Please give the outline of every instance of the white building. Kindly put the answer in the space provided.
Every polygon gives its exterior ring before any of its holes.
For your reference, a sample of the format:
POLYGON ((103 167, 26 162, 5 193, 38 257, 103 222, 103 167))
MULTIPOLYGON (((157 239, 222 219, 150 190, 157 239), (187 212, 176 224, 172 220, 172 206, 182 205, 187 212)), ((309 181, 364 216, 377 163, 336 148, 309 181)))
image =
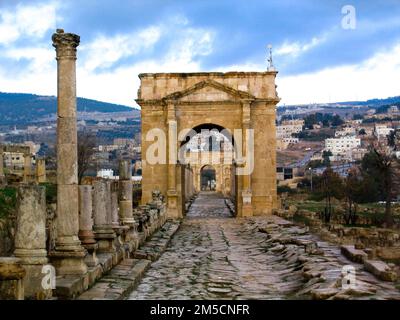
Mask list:
POLYGON ((325 150, 327 151, 331 151, 334 156, 341 155, 343 155, 347 153, 352 150, 361 146, 361 139, 353 136, 344 136, 346 137, 334 138, 330 138, 325 140, 325 150))
POLYGON ((286 120, 288 121, 283 121, 281 125, 277 126, 277 138, 291 138, 293 133, 300 133, 303 129, 304 124, 304 120, 286 120))
POLYGON ((102 169, 97 172, 97 177, 105 179, 109 179, 114 180, 118 178, 114 176, 114 171, 111 169, 102 169))
POLYGON ((335 137, 353 136, 357 135, 356 134, 356 131, 354 127, 345 127, 335 132, 335 137))
POLYGON ((380 125, 376 124, 375 126, 375 130, 374 131, 375 135, 378 139, 382 138, 386 138, 394 129, 389 127, 386 125, 380 125))

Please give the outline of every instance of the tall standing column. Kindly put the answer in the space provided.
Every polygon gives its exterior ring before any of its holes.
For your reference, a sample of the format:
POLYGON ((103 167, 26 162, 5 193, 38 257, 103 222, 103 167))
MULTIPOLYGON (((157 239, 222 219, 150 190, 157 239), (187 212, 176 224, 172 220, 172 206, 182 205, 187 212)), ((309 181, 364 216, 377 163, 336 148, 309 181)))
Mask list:
POLYGON ((0 148, 0 187, 4 185, 5 185, 5 180, 4 167, 3 152, 1 146, 0 148))
POLYGON ((167 147, 168 162, 167 166, 168 182, 167 198, 168 216, 171 218, 179 218, 181 217, 179 212, 180 206, 178 198, 177 187, 177 125, 175 105, 173 102, 168 102, 167 111, 168 138, 167 144, 168 148, 167 147))
POLYGON ((31 164, 32 166, 31 155, 29 154, 25 154, 24 157, 24 164, 23 181, 24 183, 28 183, 30 179, 31 173, 31 164))
POLYGON ((77 157, 77 133, 76 114, 77 110, 76 99, 76 49, 80 41, 80 37, 74 34, 66 33, 62 30, 58 30, 52 37, 54 47, 56 48, 58 73, 58 109, 57 132, 57 236, 55 252, 51 253, 57 270, 57 274, 85 274, 88 268, 84 262, 86 251, 82 246, 78 237, 79 227, 79 219, 77 157))
POLYGON ((39 183, 45 183, 46 181, 46 166, 45 159, 36 159, 36 182, 39 183))

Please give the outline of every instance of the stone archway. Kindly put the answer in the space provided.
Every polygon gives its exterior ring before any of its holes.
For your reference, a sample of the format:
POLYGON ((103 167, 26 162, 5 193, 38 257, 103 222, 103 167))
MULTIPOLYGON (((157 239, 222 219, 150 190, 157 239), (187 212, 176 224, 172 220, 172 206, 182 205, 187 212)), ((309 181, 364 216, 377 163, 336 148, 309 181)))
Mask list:
POLYGON ((212 165, 206 165, 202 167, 200 171, 200 175, 201 191, 217 191, 217 176, 216 171, 212 165))
POLYGON ((180 146, 179 135, 182 131, 192 129, 205 124, 212 124, 226 129, 232 133, 240 129, 243 134, 238 137, 242 146, 241 150, 235 150, 234 158, 235 170, 234 188, 236 213, 237 217, 270 214, 277 204, 276 187, 276 147, 275 108, 279 100, 276 92, 275 79, 277 72, 270 71, 266 72, 192 73, 175 73, 143 74, 139 75, 141 82, 137 102, 142 108, 142 171, 143 175, 142 190, 142 202, 146 203, 151 197, 151 190, 158 189, 167 197, 168 213, 171 218, 183 217, 184 190, 182 171, 184 167, 177 159, 180 146), (165 140, 165 163, 155 163, 148 161, 147 157, 154 143, 163 136, 165 140), (155 129, 162 133, 157 139, 150 132, 155 129), (251 139, 254 144, 254 152, 250 153, 250 147, 246 147, 251 139))

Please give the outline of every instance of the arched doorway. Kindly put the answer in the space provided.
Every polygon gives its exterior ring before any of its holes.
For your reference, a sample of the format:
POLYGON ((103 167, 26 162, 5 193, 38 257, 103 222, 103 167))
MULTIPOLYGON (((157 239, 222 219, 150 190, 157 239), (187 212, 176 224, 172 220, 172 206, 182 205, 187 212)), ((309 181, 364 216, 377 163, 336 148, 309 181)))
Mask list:
POLYGON ((216 171, 211 165, 207 165, 202 168, 200 172, 201 182, 201 190, 204 191, 216 191, 217 180, 216 175, 216 171))

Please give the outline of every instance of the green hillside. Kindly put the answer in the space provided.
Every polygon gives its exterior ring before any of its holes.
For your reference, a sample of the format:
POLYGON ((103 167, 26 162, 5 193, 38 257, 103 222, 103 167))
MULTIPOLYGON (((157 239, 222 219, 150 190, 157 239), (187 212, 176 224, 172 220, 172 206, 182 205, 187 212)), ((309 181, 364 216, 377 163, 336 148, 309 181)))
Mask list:
MULTIPOLYGON (((0 124, 4 125, 21 124, 28 123, 49 115, 57 113, 57 98, 53 96, 42 96, 30 94, 12 93, 4 93, 0 92, 0 124)), ((77 102, 78 111, 111 113, 114 112, 139 112, 138 110, 126 106, 108 103, 78 97, 77 102)))

